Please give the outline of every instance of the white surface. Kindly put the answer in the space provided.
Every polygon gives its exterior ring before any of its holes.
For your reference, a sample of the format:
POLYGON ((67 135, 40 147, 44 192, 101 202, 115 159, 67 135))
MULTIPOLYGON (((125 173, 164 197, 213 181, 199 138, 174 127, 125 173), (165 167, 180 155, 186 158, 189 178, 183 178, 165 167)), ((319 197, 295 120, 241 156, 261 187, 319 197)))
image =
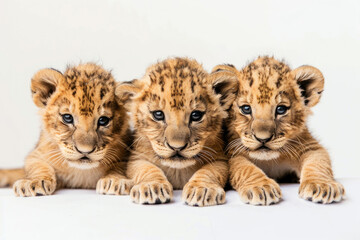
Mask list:
POLYGON ((198 239, 287 239, 328 239, 340 240, 360 239, 360 178, 355 179, 340 179, 347 191, 347 199, 341 203, 328 205, 316 204, 297 198, 298 184, 281 185, 284 197, 283 201, 278 204, 264 207, 247 205, 240 202, 238 195, 235 191, 227 191, 227 201, 225 205, 203 208, 186 206, 180 201, 181 191, 176 191, 173 203, 162 205, 138 205, 130 202, 129 196, 114 196, 96 195, 94 190, 59 190, 52 196, 29 198, 15 198, 10 189, 0 189, 0 239, 34 239, 39 240, 46 239, 84 239, 88 240, 97 239, 198 239))
POLYGON ((185 0, 179 1, 157 0, 152 1, 142 0, 131 1, 123 0, 0 0, 0 27, 1 31, 0 44, 0 107, 1 111, 0 124, 0 148, 1 152, 0 167, 12 167, 21 166, 26 155, 36 143, 39 132, 39 120, 30 96, 30 79, 37 70, 47 67, 53 67, 63 71, 68 63, 95 61, 102 64, 113 72, 118 82, 143 76, 146 66, 158 60, 175 55, 192 57, 203 63, 207 70, 220 63, 231 63, 240 68, 260 54, 270 54, 279 59, 285 58, 292 67, 309 64, 319 68, 325 76, 325 89, 321 102, 314 110, 314 114, 310 122, 310 128, 314 133, 329 150, 333 160, 334 172, 337 177, 360 176, 360 161, 358 151, 360 128, 360 95, 359 62, 360 50, 360 0, 354 0, 303 0, 299 1, 277 0, 270 1, 264 0, 245 1, 231 0, 185 0))

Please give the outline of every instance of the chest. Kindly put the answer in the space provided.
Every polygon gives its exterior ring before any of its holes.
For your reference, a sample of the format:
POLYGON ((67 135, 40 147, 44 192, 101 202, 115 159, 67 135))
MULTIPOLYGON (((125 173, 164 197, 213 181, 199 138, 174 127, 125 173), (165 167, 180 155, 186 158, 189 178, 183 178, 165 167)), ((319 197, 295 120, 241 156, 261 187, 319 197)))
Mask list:
POLYGON ((100 169, 88 169, 84 170, 78 169, 67 169, 66 171, 62 170, 58 170, 56 173, 57 180, 59 188, 76 188, 91 189, 95 189, 98 180, 105 175, 105 171, 104 171, 100 169))
POLYGON ((174 190, 181 189, 184 187, 184 186, 189 180, 197 170, 198 169, 190 168, 179 169, 175 168, 171 168, 163 166, 158 166, 162 169, 168 180, 172 185, 174 189, 174 190))
POLYGON ((290 172, 296 172, 296 170, 290 163, 279 161, 272 160, 268 161, 255 161, 254 164, 255 164, 263 171, 264 171, 267 176, 274 179, 278 179, 283 177, 286 174, 290 172))

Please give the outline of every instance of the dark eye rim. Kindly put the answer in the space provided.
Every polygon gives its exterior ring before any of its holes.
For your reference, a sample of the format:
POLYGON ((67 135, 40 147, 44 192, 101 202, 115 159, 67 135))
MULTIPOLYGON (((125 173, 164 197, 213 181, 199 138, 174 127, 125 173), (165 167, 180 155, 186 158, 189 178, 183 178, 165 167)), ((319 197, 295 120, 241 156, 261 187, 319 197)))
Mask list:
POLYGON ((164 121, 165 119, 165 115, 163 111, 161 110, 154 110, 156 111, 151 111, 151 113, 153 117, 154 120, 157 121, 164 121), (161 117, 154 115, 157 113, 161 113, 162 115, 161 117))
POLYGON ((289 107, 285 105, 278 105, 275 110, 275 114, 278 115, 283 115, 287 113, 290 108, 291 107, 289 107), (280 107, 284 108, 284 111, 282 112, 278 112, 278 108, 280 107))
POLYGON ((198 122, 202 120, 204 115, 205 115, 205 111, 195 110, 191 112, 190 115, 190 122, 198 122), (199 118, 195 119, 193 117, 193 113, 200 113, 200 114, 199 118))
POLYGON ((61 114, 63 122, 66 124, 73 124, 74 120, 73 116, 71 114, 65 113, 66 114, 61 114), (65 118, 68 116, 70 116, 70 118, 68 119, 65 118))
POLYGON ((252 113, 252 109, 250 105, 246 104, 241 106, 240 105, 240 109, 242 113, 242 114, 247 115, 253 114, 252 113), (247 113, 244 109, 244 107, 249 107, 250 109, 247 113))
POLYGON ((110 122, 112 119, 111 117, 104 116, 100 116, 97 123, 98 123, 98 127, 99 126, 105 127, 108 126, 110 122), (106 122, 104 123, 100 123, 100 120, 103 118, 107 119, 106 120, 106 122))

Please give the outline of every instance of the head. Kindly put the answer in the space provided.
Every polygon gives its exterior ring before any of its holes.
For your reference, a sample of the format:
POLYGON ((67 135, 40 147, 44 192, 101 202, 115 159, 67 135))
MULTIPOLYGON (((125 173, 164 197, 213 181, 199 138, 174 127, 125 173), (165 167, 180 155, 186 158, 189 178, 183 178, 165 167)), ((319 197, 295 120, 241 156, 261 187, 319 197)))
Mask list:
POLYGON ((99 66, 94 64, 84 64, 74 67, 69 67, 64 74, 59 71, 52 69, 43 69, 36 73, 32 79, 31 86, 33 101, 39 107, 43 122, 44 131, 47 138, 53 143, 57 145, 63 159, 68 162, 69 166, 83 169, 97 167, 99 164, 117 160, 115 156, 117 152, 123 150, 123 144, 122 139, 128 127, 127 119, 125 109, 119 100, 115 95, 116 84, 110 72, 105 70, 99 66))
POLYGON ((222 126, 222 121, 227 115, 226 110, 229 106, 229 102, 235 98, 237 81, 233 76, 226 73, 219 73, 209 74, 194 60, 183 58, 174 58, 160 62, 148 68, 145 75, 142 79, 122 84, 119 95, 130 96, 132 103, 132 114, 134 126, 138 138, 143 137, 150 142, 153 151, 163 165, 175 168, 182 168, 194 165, 199 154, 216 141, 222 126))
POLYGON ((236 152, 247 152, 251 158, 259 160, 268 160, 275 159, 280 156, 281 150, 301 133, 306 127, 306 118, 310 112, 310 108, 314 106, 319 102, 324 86, 324 80, 323 76, 319 70, 310 66, 302 66, 293 70, 283 62, 278 61, 273 58, 267 57, 260 57, 248 65, 239 72, 234 68, 222 65, 215 67, 214 71, 230 71, 237 75, 239 82, 239 89, 238 94, 231 108, 231 123, 228 125, 239 135, 242 146, 236 152))

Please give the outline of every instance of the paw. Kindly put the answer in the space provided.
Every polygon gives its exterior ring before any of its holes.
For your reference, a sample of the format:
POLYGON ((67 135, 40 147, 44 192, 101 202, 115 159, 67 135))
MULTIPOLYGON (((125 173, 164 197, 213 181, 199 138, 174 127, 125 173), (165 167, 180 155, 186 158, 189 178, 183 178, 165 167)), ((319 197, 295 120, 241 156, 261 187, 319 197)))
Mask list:
POLYGON ((242 201, 249 204, 254 205, 270 205, 279 202, 282 196, 280 187, 279 186, 274 180, 267 178, 259 183, 255 184, 241 186, 238 192, 242 201))
POLYGON ((225 192, 223 188, 215 184, 210 184, 206 185, 206 184, 193 183, 189 182, 184 186, 182 196, 183 201, 188 205, 193 206, 211 206, 215 205, 224 204, 225 202, 225 192))
POLYGON ((50 195, 55 191, 56 187, 56 182, 52 180, 48 180, 28 179, 23 179, 16 181, 13 186, 13 190, 14 190, 16 196, 26 197, 35 196, 39 196, 50 195))
POLYGON ((130 195, 133 202, 143 204, 155 204, 168 203, 172 200, 173 190, 172 185, 168 182, 161 182, 163 183, 155 182, 146 182, 135 185, 131 190, 130 195))
POLYGON ((334 202, 339 202, 344 198, 345 192, 344 188, 340 183, 333 181, 325 181, 321 182, 317 181, 303 181, 305 182, 301 182, 299 190, 299 196, 304 199, 317 203, 321 203, 326 204, 334 202))
POLYGON ((122 179, 114 177, 105 177, 98 180, 96 188, 96 192, 99 194, 116 195, 129 195, 131 189, 133 185, 133 181, 129 179, 122 179))

